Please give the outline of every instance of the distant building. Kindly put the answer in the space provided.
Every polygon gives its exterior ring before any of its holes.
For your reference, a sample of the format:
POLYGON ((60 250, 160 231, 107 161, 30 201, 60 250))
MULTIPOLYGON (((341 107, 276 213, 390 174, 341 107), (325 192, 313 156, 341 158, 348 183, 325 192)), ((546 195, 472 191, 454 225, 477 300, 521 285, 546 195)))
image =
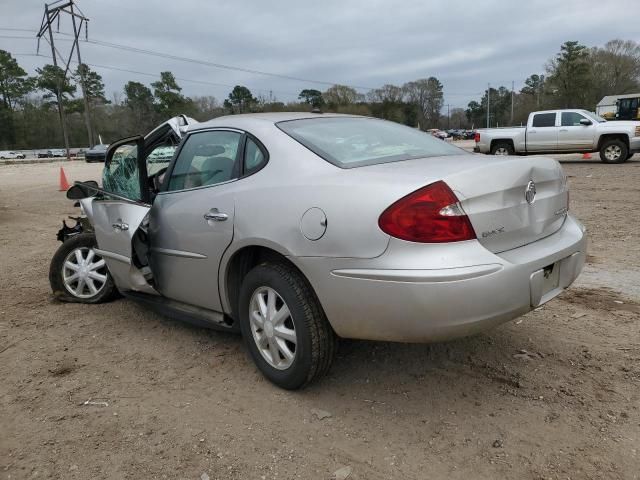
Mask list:
POLYGON ((596 107, 596 114, 602 116, 606 116, 606 114, 615 114, 617 110, 617 100, 627 98, 640 98, 640 93, 634 93, 636 94, 611 95, 603 97, 596 107))

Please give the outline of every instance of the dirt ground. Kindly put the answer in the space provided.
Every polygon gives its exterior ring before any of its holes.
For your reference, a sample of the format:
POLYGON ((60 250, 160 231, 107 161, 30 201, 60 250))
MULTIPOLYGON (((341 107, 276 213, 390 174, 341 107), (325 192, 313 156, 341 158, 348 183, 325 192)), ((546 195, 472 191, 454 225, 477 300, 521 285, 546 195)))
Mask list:
MULTIPOLYGON (((0 167, 0 478, 129 479, 326 479, 350 473, 349 479, 462 479, 493 478, 534 479, 640 479, 640 158, 622 165, 604 165, 596 161, 564 161, 571 185, 571 211, 586 224, 590 235, 589 264, 573 288, 537 311, 476 337, 429 346, 366 342, 344 342, 327 378, 302 392, 284 392, 264 380, 250 361, 238 336, 200 329, 161 317, 125 299, 94 307, 53 301, 47 277, 49 262, 59 243, 54 239, 62 218, 78 212, 57 188, 59 163, 0 167)), ((98 178, 101 165, 71 162, 63 163, 70 181, 98 178)))

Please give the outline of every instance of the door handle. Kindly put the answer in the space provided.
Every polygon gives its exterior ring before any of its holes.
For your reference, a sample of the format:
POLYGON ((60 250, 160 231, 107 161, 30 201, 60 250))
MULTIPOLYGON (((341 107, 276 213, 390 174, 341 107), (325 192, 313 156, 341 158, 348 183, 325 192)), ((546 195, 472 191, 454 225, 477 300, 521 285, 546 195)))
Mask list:
POLYGON ((563 132, 568 132, 568 129, 561 129, 558 131, 563 132))
POLYGON ((123 222, 118 222, 120 223, 116 223, 112 224, 112 226, 115 230, 126 231, 129 229, 129 225, 123 222))
POLYGON ((208 221, 225 221, 228 219, 228 215, 225 213, 218 212, 217 209, 212 209, 211 211, 204 214, 204 219, 208 221))

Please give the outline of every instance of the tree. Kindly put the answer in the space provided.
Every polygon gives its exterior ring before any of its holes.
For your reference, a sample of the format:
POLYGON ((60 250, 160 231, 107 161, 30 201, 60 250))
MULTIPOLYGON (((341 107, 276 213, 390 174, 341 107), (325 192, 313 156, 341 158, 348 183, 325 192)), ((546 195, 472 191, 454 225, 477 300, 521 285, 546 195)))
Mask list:
POLYGON ((212 96, 191 97, 195 112, 195 118, 200 121, 204 121, 223 115, 224 112, 216 98, 212 96))
POLYGON ((0 94, 2 102, 2 107, 12 111, 15 107, 17 101, 25 96, 35 88, 34 80, 27 77, 26 71, 22 69, 10 53, 4 50, 0 50, 0 94))
POLYGON ((532 74, 525 80, 525 84, 520 91, 520 93, 531 96, 535 98, 539 107, 540 104, 540 98, 544 90, 545 84, 545 75, 532 74))
POLYGON ((576 41, 567 41, 561 47, 561 51, 549 63, 547 67, 548 78, 547 82, 553 95, 557 99, 555 103, 559 106, 567 108, 591 107, 586 103, 589 96, 589 91, 592 85, 589 49, 576 41))
POLYGON ((484 98, 485 103, 484 104, 476 102, 475 100, 468 103, 468 107, 465 111, 466 117, 469 123, 471 123, 472 128, 479 128, 483 126, 483 121, 486 122, 486 98, 484 98))
POLYGON ((450 124, 452 128, 469 128, 469 123, 466 117, 465 109, 457 107, 451 109, 450 116, 450 124))
POLYGON ((315 108, 321 108, 324 104, 324 100, 322 94, 319 90, 311 89, 304 89, 299 93, 298 99, 310 105, 315 108))
POLYGON ((256 105, 257 101, 248 88, 240 85, 236 85, 224 103, 225 108, 229 109, 233 113, 243 113, 250 112, 252 108, 256 105))
POLYGON ((330 106, 328 107, 335 109, 341 106, 345 106, 353 104, 364 99, 362 97, 354 88, 348 86, 335 84, 323 93, 324 101, 330 106))
POLYGON ((100 75, 96 72, 90 69, 88 65, 84 64, 80 64, 75 71, 73 77, 75 81, 79 84, 84 80, 84 90, 87 98, 91 106, 110 103, 110 101, 106 99, 105 92, 105 86, 100 75))
POLYGON ((409 102, 413 103, 417 109, 419 122, 422 129, 433 128, 437 128, 442 108, 444 104, 443 87, 442 83, 436 77, 431 77, 407 83, 402 87, 409 102))
POLYGON ((390 84, 384 84, 381 88, 368 91, 367 98, 371 105, 372 112, 375 116, 405 124, 407 118, 405 111, 406 106, 403 100, 404 93, 402 87, 390 84))
POLYGON ((17 103, 24 98, 30 92, 34 89, 34 80, 27 77, 26 71, 19 66, 17 62, 9 52, 0 49, 0 145, 13 145, 16 141, 15 108, 17 103))
POLYGON ((135 125, 143 131, 150 127, 155 123, 154 112, 154 98, 152 92, 148 87, 141 83, 133 81, 129 81, 124 87, 125 99, 124 104, 132 115, 132 124, 135 125))
POLYGON ((190 101, 180 93, 182 89, 178 84, 173 74, 169 71, 161 72, 161 77, 159 81, 151 83, 155 100, 156 109, 162 117, 170 117, 183 112, 186 108, 190 107, 190 101))
POLYGON ((36 83, 37 87, 45 92, 43 96, 49 105, 57 105, 57 95, 59 94, 63 102, 67 101, 69 97, 73 97, 76 91, 76 86, 72 84, 62 68, 47 63, 42 69, 35 69, 38 74, 36 83))
POLYGON ((640 44, 634 41, 625 41, 618 39, 606 42, 603 48, 595 47, 591 50, 590 55, 592 67, 593 85, 593 92, 592 103, 597 103, 604 95, 633 93, 640 90, 640 44))

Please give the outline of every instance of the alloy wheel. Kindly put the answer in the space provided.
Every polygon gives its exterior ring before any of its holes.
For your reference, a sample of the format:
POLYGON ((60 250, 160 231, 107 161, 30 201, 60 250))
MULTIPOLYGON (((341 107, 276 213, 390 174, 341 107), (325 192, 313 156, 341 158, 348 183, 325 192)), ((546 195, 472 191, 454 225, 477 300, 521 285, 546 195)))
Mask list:
POLYGON ((96 296, 105 287, 108 277, 106 263, 100 256, 96 254, 93 248, 81 247, 70 252, 65 259, 62 269, 63 284, 69 293, 78 298, 90 298, 96 296))
POLYGON ((496 149, 495 154, 496 155, 506 156, 509 155, 508 149, 504 147, 500 147, 496 149))
POLYGON ((274 289, 264 286, 255 290, 251 298, 249 308, 249 317, 252 336, 261 355, 270 366, 279 370, 285 370, 291 366, 296 356, 297 337, 294 321, 287 305, 282 298, 274 289))
POLYGON ((605 150, 604 154, 608 161, 615 161, 619 159, 622 153, 622 149, 617 145, 609 145, 605 150))

